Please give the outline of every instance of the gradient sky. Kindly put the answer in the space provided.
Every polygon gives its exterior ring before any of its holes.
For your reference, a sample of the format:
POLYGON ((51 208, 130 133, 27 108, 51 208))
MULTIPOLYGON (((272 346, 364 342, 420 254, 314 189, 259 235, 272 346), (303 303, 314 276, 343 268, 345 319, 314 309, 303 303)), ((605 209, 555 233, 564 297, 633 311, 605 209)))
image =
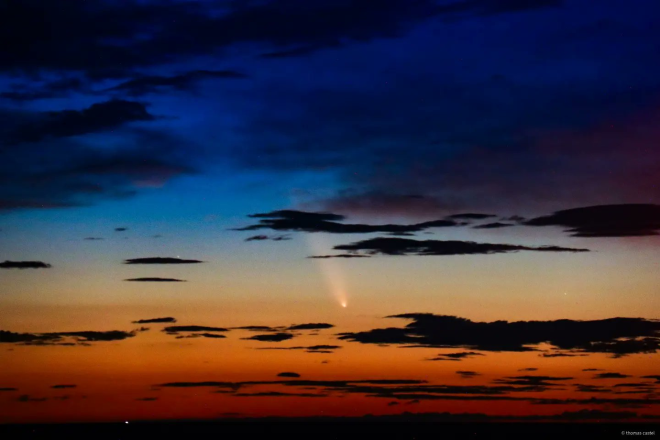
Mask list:
POLYGON ((0 184, 0 331, 0 381, 0 422, 101 421, 192 418, 388 414, 407 412, 483 413, 490 416, 581 415, 587 419, 660 417, 659 335, 660 118, 660 6, 656 1, 590 0, 315 0, 111 0, 59 2, 30 0, 0 6, 0 184), (173 258, 168 264, 126 264, 128 259, 173 258), (222 330, 160 331, 178 325, 211 326, 222 330), (316 330, 289 328, 304 323, 328 323, 332 326, 316 330), (245 338, 281 333, 292 337, 278 341, 245 338), (176 323, 133 323, 163 317, 176 317, 176 323), (177 279, 185 282, 128 281, 142 278, 177 279), (261 332, 234 327, 269 326, 261 332), (447 317, 467 318, 468 327, 447 317), (337 346, 333 349, 305 349, 317 345, 337 346), (301 378, 276 375, 295 371, 301 378))

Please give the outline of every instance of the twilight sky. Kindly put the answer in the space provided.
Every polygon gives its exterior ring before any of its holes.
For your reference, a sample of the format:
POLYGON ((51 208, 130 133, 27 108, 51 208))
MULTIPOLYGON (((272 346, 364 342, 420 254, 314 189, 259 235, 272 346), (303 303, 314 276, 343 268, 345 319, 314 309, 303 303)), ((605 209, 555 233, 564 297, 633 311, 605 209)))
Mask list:
POLYGON ((314 0, 106 0, 61 2, 25 0, 0 5, 0 330, 0 422, 83 421, 189 418, 389 414, 416 412, 482 413, 490 416, 641 419, 660 416, 659 360, 660 106, 660 6, 655 0, 314 0))

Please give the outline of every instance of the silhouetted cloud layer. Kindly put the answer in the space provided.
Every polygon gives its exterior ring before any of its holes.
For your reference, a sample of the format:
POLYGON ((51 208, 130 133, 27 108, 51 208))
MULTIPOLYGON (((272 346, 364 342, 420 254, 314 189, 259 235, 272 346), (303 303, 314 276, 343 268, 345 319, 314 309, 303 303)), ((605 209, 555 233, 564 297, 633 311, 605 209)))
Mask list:
POLYGON ((497 216, 492 214, 474 213, 463 213, 461 214, 456 214, 448 216, 447 218, 455 219, 470 220, 480 220, 495 217, 497 216))
MULTIPOLYGON (((217 393, 243 397, 250 395, 271 396, 275 397, 289 395, 288 388, 294 388, 314 391, 313 395, 336 396, 344 396, 354 394, 370 398, 393 399, 397 401, 418 402, 422 400, 479 401, 514 401, 542 405, 558 405, 562 404, 635 406, 642 407, 660 404, 660 399, 620 398, 607 397, 582 399, 568 398, 547 398, 538 394, 530 395, 529 393, 557 392, 575 388, 579 393, 592 389, 596 392, 610 392, 615 394, 632 393, 654 393, 657 389, 656 385, 642 383, 618 384, 622 386, 603 387, 589 386, 577 383, 571 383, 573 377, 532 375, 520 376, 510 376, 495 378, 490 385, 461 385, 431 384, 424 380, 404 379, 316 380, 299 379, 296 373, 281 373, 281 375, 295 380, 275 380, 232 382, 212 381, 190 382, 172 382, 154 385, 160 388, 215 388, 217 393), (626 387, 633 391, 625 391, 626 387), (616 390, 623 387, 624 391, 616 390), (258 391, 251 390, 259 387, 258 391)), ((456 373, 464 378, 473 378, 481 375, 473 371, 457 371, 456 373)))
POLYGON ((407 225, 386 224, 382 225, 354 224, 338 223, 346 218, 341 214, 309 212, 290 210, 281 210, 267 213, 253 214, 248 217, 260 219, 258 224, 247 226, 235 230, 242 231, 265 229, 281 231, 321 232, 342 234, 388 232, 402 233, 409 232, 416 232, 432 228, 458 226, 458 223, 451 220, 439 220, 407 225))
POLYGON ((261 350, 303 350, 309 353, 318 353, 331 354, 336 350, 342 348, 341 346, 331 345, 314 345, 310 346, 304 346, 282 347, 260 347, 256 349, 261 350))
POLYGON ((166 327, 161 331, 168 333, 191 332, 226 332, 230 330, 226 328, 192 325, 187 326, 170 326, 166 327))
POLYGON ((508 253, 522 251, 549 252, 589 252, 589 249, 569 248, 554 246, 547 246, 533 247, 520 245, 504 244, 480 243, 465 241, 415 240, 411 239, 379 237, 344 245, 333 246, 335 250, 354 252, 364 252, 368 255, 394 255, 398 256, 415 255, 421 256, 442 255, 482 255, 508 253))
POLYGON ((483 353, 473 352, 460 352, 456 353, 446 353, 440 354, 436 357, 427 360, 436 361, 460 361, 466 358, 477 356, 483 356, 483 353))
POLYGON ((129 264, 133 265, 142 264, 192 264, 201 263, 204 261, 197 260, 166 257, 150 257, 146 258, 126 259, 123 264, 129 264))
POLYGON ((150 277, 141 277, 143 278, 138 278, 126 279, 123 281, 138 282, 185 282, 186 280, 172 278, 150 277))
POLYGON ((242 339, 250 340, 254 340, 266 342, 280 342, 286 340, 292 339, 294 336, 288 333, 274 333, 276 334, 271 334, 257 335, 242 339))
POLYGON ((326 323, 306 323, 308 324, 303 324, 293 325, 287 328, 287 330, 314 330, 327 329, 335 327, 334 325, 326 323))
POLYGON ((481 374, 473 371, 465 371, 460 370, 455 373, 464 378, 470 378, 478 376, 482 375, 481 374))
POLYGON ((113 100, 94 104, 83 110, 64 110, 45 113, 26 124, 19 127, 9 136, 9 143, 36 142, 49 137, 55 138, 81 135, 113 129, 132 121, 149 121, 155 118, 148 112, 144 104, 137 102, 121 100, 113 100))
POLYGON ((162 76, 154 75, 138 77, 121 83, 107 90, 112 91, 116 91, 123 92, 130 95, 137 96, 160 91, 165 91, 173 89, 178 90, 186 90, 192 87, 196 82, 208 79, 243 79, 248 77, 245 74, 230 70, 221 70, 217 71, 205 70, 196 70, 172 76, 162 76))
POLYGON ((0 264, 0 268, 5 269, 15 269, 13 268, 22 269, 29 269, 50 268, 52 265, 39 261, 5 261, 0 264))
POLYGON ((227 337, 224 335, 215 334, 211 333, 201 333, 197 334, 193 334, 196 336, 213 339, 223 339, 227 337))
MULTIPOLYGON (((551 426, 555 426, 557 422, 617 422, 627 421, 635 423, 641 420, 656 421, 658 416, 641 414, 631 411, 619 411, 592 409, 583 409, 575 411, 565 411, 559 414, 545 415, 494 415, 482 413, 452 413, 448 412, 438 413, 433 412, 419 413, 404 412, 400 414, 386 415, 374 415, 370 414, 360 417, 337 417, 327 416, 305 417, 244 417, 240 419, 241 422, 250 425, 267 422, 294 424, 316 423, 331 426, 340 426, 367 423, 371 426, 385 426, 384 432, 394 432, 398 435, 404 436, 408 434, 407 430, 402 430, 400 434, 394 430, 399 426, 407 427, 413 424, 426 427, 432 424, 436 426, 443 424, 445 428, 450 427, 449 432, 454 432, 460 437, 466 424, 478 424, 504 422, 510 423, 515 422, 556 422, 551 426), (453 431, 452 426, 460 427, 453 431)), ((505 424, 506 428, 501 433, 510 433, 513 428, 505 424)), ((406 402, 406 404, 419 403, 418 399, 406 402)), ((562 425, 558 432, 569 432, 562 425)), ((388 402, 388 405, 399 404, 399 402, 388 402)), ((427 432, 425 428, 420 432, 427 432)))
POLYGON ((484 322, 475 322, 468 319, 450 316, 416 313, 389 316, 395 318, 413 320, 404 328, 386 328, 354 333, 341 333, 339 339, 364 343, 381 344, 413 344, 419 346, 450 347, 458 347, 488 351, 524 351, 537 350, 536 345, 546 343, 558 350, 581 353, 612 353, 615 349, 609 344, 616 341, 645 337, 659 340, 660 321, 649 320, 641 318, 616 318, 587 321, 560 320, 552 321, 526 321, 510 322, 506 321, 484 322))
POLYGON ((289 236, 285 235, 272 236, 264 235, 255 235, 257 236, 252 236, 245 239, 244 241, 248 242, 255 241, 264 241, 268 240, 275 241, 286 241, 291 239, 289 236))
POLYGON ((359 258, 369 258, 370 256, 371 255, 351 254, 337 254, 333 255, 322 255, 310 256, 306 258, 317 259, 321 259, 340 258, 344 259, 359 258))
POLYGON ((618 379, 632 377, 629 375, 624 375, 626 374, 607 372, 609 373, 599 373, 592 378, 597 379, 618 379))
POLYGON ((496 229, 510 227, 514 226, 515 225, 508 223, 494 222, 492 223, 488 223, 474 226, 474 229, 496 229))
POLYGON ((252 325, 254 326, 249 326, 235 327, 231 329, 241 330, 254 331, 258 332, 269 331, 279 331, 284 329, 286 327, 274 327, 266 326, 252 325))
POLYGON ((133 321, 133 323, 137 324, 158 323, 175 323, 177 320, 173 317, 163 317, 163 318, 141 319, 142 320, 133 321))
POLYGON ((657 235, 660 230, 660 205, 646 204, 622 204, 620 205, 606 205, 594 206, 558 211, 551 215, 528 220, 524 224, 532 226, 561 226, 569 228, 565 231, 576 237, 616 237, 657 235))
POLYGON ((86 331, 70 332, 30 333, 17 333, 0 330, 0 343, 17 343, 31 345, 84 345, 89 342, 108 341, 118 341, 136 336, 136 332, 128 332, 115 330, 111 331, 86 331), (67 342, 72 339, 75 342, 67 342))
POLYGON ((562 382, 572 380, 574 377, 560 377, 532 375, 527 375, 525 376, 512 376, 494 380, 494 383, 532 387, 542 389, 549 387, 553 387, 557 385, 557 382, 562 382))
POLYGON ((293 372, 282 372, 277 375, 279 377, 297 378, 301 377, 301 375, 297 373, 293 372))

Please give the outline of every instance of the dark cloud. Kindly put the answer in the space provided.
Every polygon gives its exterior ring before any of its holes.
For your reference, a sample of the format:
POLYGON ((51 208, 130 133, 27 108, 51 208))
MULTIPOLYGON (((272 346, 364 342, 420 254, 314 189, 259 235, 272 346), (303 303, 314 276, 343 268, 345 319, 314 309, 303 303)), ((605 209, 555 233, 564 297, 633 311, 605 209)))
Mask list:
POLYGON ((138 401, 142 401, 146 402, 151 401, 156 401, 159 399, 156 397, 147 397, 143 398, 138 398, 134 400, 138 401))
POLYGON ((350 254, 337 254, 333 255, 322 255, 310 256, 306 258, 317 259, 321 259, 340 258, 344 259, 359 258, 370 258, 370 255, 350 254))
POLYGON ((330 48, 338 48, 343 46, 339 41, 329 41, 322 44, 302 46, 286 50, 282 50, 263 53, 259 55, 259 58, 268 59, 277 59, 301 57, 310 55, 320 50, 330 48))
POLYGON ((600 398, 592 397, 588 399, 548 399, 550 398, 542 399, 539 398, 535 399, 531 399, 532 403, 542 405, 564 405, 568 404, 587 405, 612 405, 624 407, 645 407, 649 405, 656 405, 660 404, 660 399, 652 399, 630 398, 623 399, 621 398, 600 398))
POLYGON ((100 71, 162 63, 176 56, 183 57, 210 54, 218 49, 237 43, 259 43, 279 47, 295 44, 303 44, 313 47, 321 47, 340 38, 367 40, 378 37, 396 36, 412 22, 424 20, 435 11, 432 1, 424 1, 413 4, 399 0, 387 0, 377 9, 363 2, 337 2, 324 1, 302 8, 294 2, 275 0, 268 2, 246 3, 215 2, 183 3, 176 2, 154 3, 123 2, 118 4, 103 3, 87 6, 72 4, 64 8, 55 8, 47 1, 38 1, 32 6, 13 4, 6 10, 0 23, 6 39, 14 41, 11 48, 0 64, 0 68, 36 69, 40 68, 100 71), (50 18, 47 23, 33 16, 36 7, 50 18), (220 5, 226 12, 219 16, 215 13, 220 5), (28 57, 25 52, 32 48, 32 56, 28 57), (139 38, 146 31, 150 38, 139 38))
POLYGON ((312 398, 316 398, 329 397, 325 394, 299 393, 289 393, 273 391, 266 392, 246 393, 237 393, 233 396, 242 397, 297 397, 312 398))
POLYGON ((627 375, 619 373, 614 373, 608 372, 606 373, 600 373, 593 376, 594 379, 612 379, 627 378, 632 376, 628 375, 627 375))
POLYGON ((51 341, 58 338, 52 335, 44 334, 18 333, 8 331, 0 330, 0 343, 28 343, 40 341, 51 341))
POLYGON ((577 392, 596 393, 607 393, 611 392, 611 389, 607 387, 598 386, 594 385, 574 384, 572 385, 575 387, 577 392))
POLYGON ((104 341, 115 341, 127 339, 135 336, 135 332, 115 331, 81 331, 77 332, 68 332, 50 333, 45 335, 66 336, 71 337, 79 341, 87 342, 104 341))
POLYGON ((18 390, 17 388, 5 387, 0 387, 0 392, 16 391, 18 390))
POLYGON ((602 371, 602 369, 594 368, 586 368, 586 369, 581 370, 586 372, 589 371, 602 371))
POLYGON ((379 237, 360 241, 350 244, 333 246, 335 250, 354 252, 364 251, 368 255, 395 255, 399 256, 414 255, 420 256, 443 255, 478 255, 508 253, 522 251, 551 252, 589 252, 589 249, 569 248, 554 246, 547 246, 535 247, 519 245, 505 244, 480 243, 464 241, 415 240, 412 239, 379 237))
POLYGON ((123 232, 128 230, 128 228, 126 227, 118 227, 114 229, 116 233, 117 232, 123 232))
POLYGON ((13 91, 0 93, 0 98, 7 99, 13 101, 21 102, 55 98, 67 96, 72 92, 83 91, 85 84, 81 78, 70 77, 48 82, 38 87, 27 87, 29 86, 16 87, 13 91))
POLYGON ((544 343, 551 345, 557 350, 597 353, 601 344, 624 338, 631 338, 651 335, 655 336, 660 328, 660 322, 641 318, 616 318, 587 321, 575 321, 566 319, 553 321, 516 321, 475 322, 468 319, 450 316, 416 313, 389 316, 413 321, 403 328, 386 328, 354 333, 340 333, 339 339, 371 344, 414 344, 418 346, 449 347, 457 347, 487 351, 525 351, 536 350, 535 346, 544 343))
POLYGON ((309 353, 323 353, 325 354, 332 353, 336 350, 342 348, 341 346, 331 345, 314 345, 312 346, 305 346, 283 347, 260 347, 256 349, 261 350, 303 350, 309 353))
POLYGON ((75 2, 59 7, 46 0, 11 2, 3 11, 0 21, 3 39, 13 42, 0 63, 1 70, 84 70, 92 76, 105 77, 117 75, 123 70, 146 66, 199 55, 210 55, 223 48, 237 44, 257 43, 283 52, 304 48, 310 51, 352 41, 363 42, 378 38, 394 38, 403 35, 416 24, 436 16, 447 16, 457 19, 530 10, 558 5, 558 1, 538 0, 528 2, 473 0, 440 5, 431 0, 411 2, 404 0, 383 0, 376 5, 366 1, 339 1, 321 0, 312 4, 285 0, 258 2, 230 2, 224 1, 200 2, 100 2, 88 5, 75 2), (47 21, 34 14, 35 9, 42 12, 47 21))
POLYGON ((231 329, 243 330, 260 332, 267 331, 278 331, 284 329, 284 327, 279 327, 261 326, 256 325, 252 326, 249 326, 235 327, 231 329))
POLYGON ((656 387, 652 386, 654 385, 647 382, 640 382, 636 383, 619 383, 612 386, 615 388, 619 388, 623 387, 630 388, 639 388, 652 389, 656 387))
MULTIPOLYGON (((181 175, 193 173, 190 155, 181 150, 182 140, 172 133, 136 127, 119 127, 103 137, 109 137, 102 148, 89 136, 45 139, 35 143, 25 143, 19 147, 0 148, 0 212, 23 209, 53 209, 89 206, 101 200, 122 200, 133 196, 146 188, 163 187, 169 180, 181 175)), ((118 227, 115 232, 127 231, 126 227, 118 227)))
POLYGON ((0 343, 18 343, 30 345, 84 345, 88 342, 107 341, 118 341, 136 336, 135 332, 115 331, 90 331, 68 332, 56 332, 35 334, 29 333, 17 333, 0 330, 0 343), (72 338, 76 343, 65 342, 66 338, 72 338))
POLYGON ((458 370, 460 371, 456 371, 456 375, 457 374, 464 378, 470 378, 481 375, 481 374, 473 371, 464 371, 458 370))
POLYGON ((641 376, 641 378, 650 379, 655 379, 657 383, 659 383, 660 385, 660 375, 648 375, 646 376, 641 376))
POLYGON ((104 238, 100 237, 87 237, 83 239, 86 241, 97 241, 104 240, 104 238))
POLYGON ((253 241, 264 241, 268 240, 277 241, 286 241, 291 239, 289 236, 285 235, 272 236, 264 235, 255 235, 257 236, 252 236, 245 239, 244 241, 248 242, 253 241))
POLYGON ((456 214, 448 216, 447 218, 455 219, 468 220, 480 220, 495 217, 497 216, 492 214, 474 213, 462 213, 460 214, 456 214))
POLYGON ((515 223, 520 223, 526 220, 526 218, 518 215, 512 215, 514 216, 505 217, 501 218, 501 220, 508 221, 517 222, 515 223))
POLYGON ((619 358, 630 354, 641 353, 654 353, 660 350, 660 338, 656 337, 650 337, 648 338, 637 338, 621 339, 613 341, 601 342, 597 343, 593 343, 588 347, 584 351, 611 353, 613 358, 619 358))
POLYGON ((20 269, 31 269, 46 268, 50 268, 52 265, 39 261, 5 261, 0 264, 0 268, 5 269, 11 269, 15 268, 20 269))
POLYGON ((141 319, 142 320, 133 321, 132 323, 138 324, 157 323, 174 323, 178 321, 173 317, 163 317, 163 318, 141 319))
POLYGON ((240 387, 242 383, 231 382, 227 382, 207 381, 205 382, 173 382, 165 383, 154 385, 156 387, 187 388, 201 387, 224 388, 236 389, 240 387))
POLYGON ((138 96, 159 91, 176 90, 188 90, 197 82, 209 79, 244 79, 249 76, 233 70, 220 70, 216 71, 206 70, 196 70, 172 76, 145 75, 121 83, 107 90, 122 92, 134 96, 138 96))
POLYGON ((170 326, 166 327, 161 331, 168 333, 174 334, 182 332, 226 332, 230 330, 226 328, 214 327, 192 325, 186 326, 170 326))
POLYGON ((186 280, 177 279, 173 278, 148 277, 147 277, 143 277, 141 278, 137 278, 127 279, 123 281, 140 282, 185 282, 186 280))
POLYGON ((204 381, 200 382, 173 382, 154 385, 156 387, 173 387, 177 388, 202 387, 230 388, 235 389, 245 386, 262 385, 282 385, 296 387, 318 387, 341 388, 353 385, 380 385, 385 386, 410 385, 410 386, 423 384, 427 381, 412 379, 360 379, 356 380, 292 380, 260 381, 230 382, 204 381))
POLYGON ((204 262, 199 260, 185 259, 165 257, 150 257, 148 258, 144 258, 128 259, 124 261, 124 264, 192 264, 200 263, 204 262))
POLYGON ((660 230, 660 205, 646 204, 622 204, 620 205, 604 205, 579 208, 560 211, 548 216, 534 218, 525 222, 526 225, 535 226, 561 226, 569 228, 565 231, 576 237, 609 237, 648 236, 657 235, 660 230))
POLYGON ((517 370, 521 372, 528 371, 538 371, 538 368, 521 368, 523 369, 519 369, 517 370))
POLYGON ((475 229, 496 229, 514 226, 514 225, 509 223, 493 222, 494 223, 490 223, 479 225, 474 226, 475 229))
POLYGON ((549 358, 566 357, 579 357, 588 356, 585 354, 581 354, 562 352, 555 352, 553 353, 543 353, 538 355, 541 357, 549 358))
POLYGON ((227 337, 225 335, 221 335, 210 333, 198 333, 193 335, 206 338, 217 339, 223 339, 227 337))
POLYGON ((258 224, 235 229, 239 231, 244 231, 264 229, 270 229, 280 231, 322 232, 343 234, 385 232, 416 232, 432 228, 457 226, 456 222, 449 220, 438 220, 408 225, 386 224, 382 225, 352 224, 338 223, 346 218, 339 214, 309 212, 290 210, 281 210, 267 213, 253 214, 248 217, 260 219, 258 224))
POLYGON ((265 235, 255 235, 257 236, 252 236, 245 239, 245 241, 260 241, 269 240, 269 236, 265 235))
POLYGON ((16 401, 21 402, 43 402, 48 400, 49 399, 45 397, 39 398, 32 397, 28 395, 20 395, 16 400, 16 401))
POLYGON ((303 324, 293 325, 287 328, 287 330, 314 330, 334 328, 335 326, 331 324, 325 323, 306 323, 308 324, 303 324))
POLYGON ((293 372, 282 372, 277 375, 279 377, 297 378, 301 377, 301 375, 297 373, 293 372))
POLYGON ((9 143, 37 142, 47 138, 54 138, 75 136, 104 131, 114 129, 133 121, 149 121, 155 119, 146 109, 144 104, 137 102, 121 100, 113 100, 94 104, 83 110, 71 110, 53 111, 35 116, 33 121, 22 124, 9 136, 9 143))
POLYGON ((250 340, 254 340, 266 342, 280 342, 286 340, 292 339, 294 336, 288 333, 274 333, 276 334, 271 334, 257 335, 242 339, 250 340))
POLYGON ((78 386, 74 384, 57 384, 59 385, 55 385, 51 386, 51 388, 56 389, 66 389, 75 388, 78 386))
MULTIPOLYGON (((374 380, 308 380, 296 378, 292 380, 229 382, 174 382, 156 385, 160 387, 190 388, 201 387, 217 388, 219 392, 226 394, 236 393, 240 390, 242 395, 250 395, 252 387, 275 386, 305 389, 314 389, 319 394, 344 396, 348 394, 356 394, 372 398, 394 399, 398 401, 443 400, 466 401, 517 401, 538 404, 554 405, 563 403, 583 405, 596 404, 624 406, 641 405, 641 399, 566 399, 546 398, 524 395, 531 392, 559 391, 565 388, 572 377, 542 376, 531 376, 527 375, 506 377, 494 380, 494 385, 454 385, 430 384, 421 380, 378 379, 374 380)), ((476 377, 478 373, 470 371, 458 371, 457 374, 467 377, 476 377)), ((572 384, 576 391, 587 392, 590 387, 579 384, 572 384)), ((654 405, 660 403, 657 399, 650 399, 648 405, 654 405)), ((600 387, 593 387, 596 393, 602 391, 600 387)), ((282 393, 274 390, 263 393, 282 393)), ((633 393, 641 390, 633 389, 633 393)))
POLYGON ((572 380, 574 377, 561 377, 528 375, 526 376, 512 376, 494 380, 494 383, 532 387, 553 387, 557 385, 557 382, 572 380))
POLYGON ((444 353, 439 355, 435 358, 427 359, 433 361, 459 361, 466 358, 477 356, 483 356, 483 353, 473 352, 460 352, 456 353, 444 353))

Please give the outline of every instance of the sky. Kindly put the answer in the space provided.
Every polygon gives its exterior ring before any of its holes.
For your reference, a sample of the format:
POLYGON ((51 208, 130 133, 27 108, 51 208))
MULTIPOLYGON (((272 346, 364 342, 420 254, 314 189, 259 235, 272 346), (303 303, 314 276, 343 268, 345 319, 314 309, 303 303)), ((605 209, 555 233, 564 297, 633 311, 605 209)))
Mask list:
POLYGON ((144 0, 55 2, 31 0, 0 5, 0 323, 0 423, 389 415, 426 413, 513 420, 651 420, 660 417, 659 354, 660 111, 659 6, 656 1, 590 0, 144 0))

